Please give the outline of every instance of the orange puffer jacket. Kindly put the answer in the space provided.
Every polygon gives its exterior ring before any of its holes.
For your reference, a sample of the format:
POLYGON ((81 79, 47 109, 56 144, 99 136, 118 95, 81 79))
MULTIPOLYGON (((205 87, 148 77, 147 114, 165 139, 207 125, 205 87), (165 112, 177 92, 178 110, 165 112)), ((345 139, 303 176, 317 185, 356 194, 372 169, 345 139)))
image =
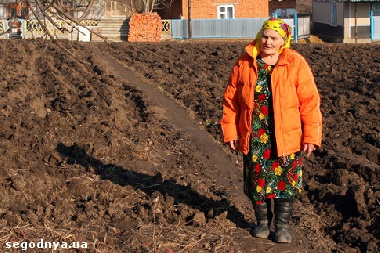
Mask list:
MULTIPOLYGON (((279 59, 271 75, 271 87, 274 111, 275 129, 278 156, 285 156, 301 150, 303 144, 306 143, 321 146, 322 132, 322 115, 320 111, 320 97, 315 83, 313 74, 310 67, 302 56, 292 49, 285 48, 280 55, 279 59)), ((228 85, 224 93, 223 106, 223 116, 220 122, 223 133, 223 140, 226 143, 232 140, 239 140, 237 148, 245 154, 248 154, 252 120, 252 113, 254 105, 254 92, 257 79, 256 56, 253 56, 253 46, 256 42, 254 41, 246 47, 246 52, 241 55, 234 66, 228 81, 228 85)))

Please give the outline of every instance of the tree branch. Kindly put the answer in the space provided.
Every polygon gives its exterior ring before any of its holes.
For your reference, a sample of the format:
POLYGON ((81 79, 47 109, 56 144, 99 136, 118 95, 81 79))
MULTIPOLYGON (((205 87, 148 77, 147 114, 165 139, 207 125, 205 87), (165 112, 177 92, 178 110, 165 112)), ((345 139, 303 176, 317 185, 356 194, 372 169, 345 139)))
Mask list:
MULTIPOLYGON (((106 42, 108 43, 108 38, 94 31, 86 26, 82 26, 80 23, 80 21, 63 12, 61 7, 54 4, 53 7, 57 10, 61 12, 64 17, 70 21, 78 26, 84 27, 84 28, 93 33, 97 36, 101 38, 106 42)), ((78 32, 81 32, 78 29, 78 28, 75 27, 76 30, 78 30, 78 32)), ((87 7, 87 11, 88 13, 89 6, 87 7)), ((92 5, 93 1, 93 0, 91 2, 92 5)), ((81 18, 80 20, 82 20, 81 18)))

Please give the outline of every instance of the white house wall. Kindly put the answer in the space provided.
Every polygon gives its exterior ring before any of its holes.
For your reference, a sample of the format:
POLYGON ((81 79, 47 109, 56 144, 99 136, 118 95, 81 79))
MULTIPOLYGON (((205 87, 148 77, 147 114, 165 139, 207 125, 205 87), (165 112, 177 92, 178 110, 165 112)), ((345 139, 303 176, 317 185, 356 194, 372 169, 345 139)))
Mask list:
MULTIPOLYGON (((360 26, 366 26, 370 25, 370 18, 369 20, 370 12, 370 5, 368 4, 358 4, 356 5, 357 25, 360 26)), ((351 4, 346 6, 346 11, 347 15, 345 18, 348 25, 354 26, 355 24, 355 5, 351 4)))
POLYGON ((360 4, 356 4, 356 19, 355 16, 355 4, 347 4, 345 7, 345 13, 346 13, 344 21, 344 25, 346 29, 344 29, 344 38, 349 39, 355 39, 356 36, 362 37, 366 34, 369 34, 365 37, 369 37, 370 17, 370 4, 368 3, 362 3, 360 4), (357 34, 355 34, 355 30, 357 30, 357 34))

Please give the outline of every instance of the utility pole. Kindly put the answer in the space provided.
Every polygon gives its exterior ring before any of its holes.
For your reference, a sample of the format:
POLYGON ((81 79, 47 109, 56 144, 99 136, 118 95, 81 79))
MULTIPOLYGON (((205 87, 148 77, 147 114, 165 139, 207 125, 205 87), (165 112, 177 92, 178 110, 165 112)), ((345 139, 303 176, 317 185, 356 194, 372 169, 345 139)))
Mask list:
POLYGON ((192 38, 192 34, 191 19, 191 0, 188 0, 188 39, 191 39, 192 38))

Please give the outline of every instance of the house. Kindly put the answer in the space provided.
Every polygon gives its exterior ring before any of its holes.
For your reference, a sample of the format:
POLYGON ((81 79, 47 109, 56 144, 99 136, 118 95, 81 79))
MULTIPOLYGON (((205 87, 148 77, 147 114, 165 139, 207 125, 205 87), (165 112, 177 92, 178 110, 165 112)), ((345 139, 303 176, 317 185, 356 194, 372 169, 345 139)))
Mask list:
POLYGON ((162 19, 188 19, 190 12, 190 19, 225 19, 234 18, 238 19, 245 18, 267 18, 269 14, 268 0, 234 0, 230 1, 222 0, 174 0, 170 6, 159 6, 156 10, 162 19))
POLYGON ((327 42, 341 42, 345 43, 358 42, 371 42, 371 12, 375 15, 380 15, 380 0, 313 0, 312 13, 313 29, 315 34, 327 42))
POLYGON ((269 10, 271 13, 276 10, 279 9, 296 9, 297 5, 297 1, 295 0, 269 0, 269 10))
MULTIPOLYGON (((286 8, 286 13, 293 8, 297 0, 233 0, 229 1, 223 0, 173 0, 171 6, 161 5, 154 9, 160 16, 163 22, 163 35, 165 27, 169 27, 167 34, 169 38, 253 38, 263 22, 271 14, 269 11, 270 5, 274 8, 286 8)), ((94 0, 91 10, 85 11, 80 9, 81 0, 63 1, 68 4, 67 9, 73 17, 82 19, 80 24, 72 23, 59 19, 55 23, 59 25, 59 29, 52 25, 48 24, 49 34, 56 38, 63 39, 89 41, 100 40, 105 37, 115 41, 126 41, 130 30, 129 21, 132 11, 128 1, 122 0, 94 0)), ((0 38, 39 38, 46 35, 44 29, 34 15, 39 15, 36 11, 32 12, 31 8, 35 9, 35 0, 25 3, 21 3, 14 0, 0 0, 0 38), (5 31, 12 30, 11 34, 5 31)))
MULTIPOLYGON (((80 10, 71 11, 71 15, 77 19, 84 15, 81 25, 88 27, 97 33, 116 41, 122 40, 126 40, 128 32, 126 19, 130 16, 131 12, 125 2, 115 0, 97 0, 93 2, 92 8, 88 12, 84 13, 80 10)), ((32 7, 35 11, 36 2, 32 0, 27 3, 18 2, 14 0, 0 0, 0 38, 6 39, 12 37, 12 33, 6 33, 7 30, 14 31, 15 35, 13 37, 27 38, 36 38, 44 36, 45 32, 31 10, 32 7), (10 27, 10 24, 20 24, 21 27, 10 27)), ((68 25, 64 20, 57 20, 56 24, 60 25, 63 30, 59 30, 49 23, 49 33, 61 39, 80 40, 82 35, 89 31, 75 24, 68 25), (74 25, 79 29, 72 29, 74 25)), ((97 40, 101 38, 93 36, 95 38, 81 38, 85 40, 97 40)), ((80 0, 67 2, 71 4, 79 4, 80 0)), ((66 7, 70 9, 71 5, 66 7)))
POLYGON ((278 17, 282 16, 286 17, 287 16, 286 12, 291 13, 289 12, 296 11, 297 5, 297 1, 295 0, 269 0, 269 12, 273 17, 275 12, 278 17), (283 14, 281 16, 281 13, 285 13, 283 14))

